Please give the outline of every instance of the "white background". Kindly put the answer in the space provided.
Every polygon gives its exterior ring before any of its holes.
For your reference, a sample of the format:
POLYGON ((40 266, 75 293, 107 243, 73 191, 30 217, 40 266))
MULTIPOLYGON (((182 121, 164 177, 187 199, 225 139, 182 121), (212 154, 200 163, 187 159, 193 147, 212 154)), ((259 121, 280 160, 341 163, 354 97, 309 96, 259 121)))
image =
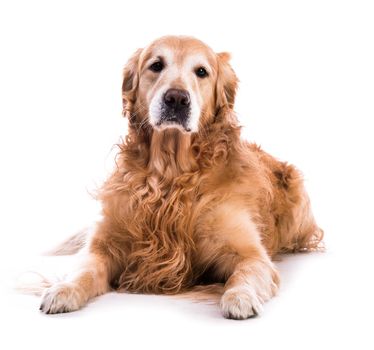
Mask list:
POLYGON ((137 1, 1 1, 0 6, 0 182, 1 286, 0 307, 1 332, 0 347, 4 349, 39 348, 127 348, 198 349, 205 348, 302 349, 350 347, 357 349, 373 349, 373 213, 374 192, 373 188, 374 48, 374 10, 370 1, 173 1, 137 1), (31 269, 49 270, 53 273, 68 271, 69 259, 43 258, 37 256, 78 229, 94 221, 100 208, 90 197, 113 167, 113 146, 126 131, 126 121, 121 116, 121 70, 128 57, 138 48, 165 34, 193 35, 205 41, 216 51, 231 51, 232 63, 241 81, 236 109, 244 127, 243 136, 260 144, 273 155, 296 164, 304 172, 315 214, 326 235, 327 252, 286 257, 279 264, 283 283, 278 297, 267 303, 263 317, 240 322, 222 319, 216 306, 197 304, 165 297, 110 294, 96 300, 80 312, 53 316, 39 314, 39 298, 15 294, 11 288, 19 272, 31 269))

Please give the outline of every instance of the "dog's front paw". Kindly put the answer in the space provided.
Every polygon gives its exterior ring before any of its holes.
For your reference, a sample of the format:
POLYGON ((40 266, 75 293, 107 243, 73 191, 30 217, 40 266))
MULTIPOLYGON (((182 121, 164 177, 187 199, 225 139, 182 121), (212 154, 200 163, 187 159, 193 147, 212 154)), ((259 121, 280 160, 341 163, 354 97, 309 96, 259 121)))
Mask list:
POLYGON ((80 308, 85 304, 85 299, 82 295, 82 292, 77 288, 75 284, 66 282, 59 282, 44 291, 40 308, 41 311, 47 314, 52 314, 69 312, 78 310, 80 308))
POLYGON ((221 299, 220 306, 223 314, 225 318, 241 320, 257 316, 262 312, 262 308, 263 302, 259 296, 255 292, 252 288, 248 287, 237 287, 228 289, 223 295, 221 299))

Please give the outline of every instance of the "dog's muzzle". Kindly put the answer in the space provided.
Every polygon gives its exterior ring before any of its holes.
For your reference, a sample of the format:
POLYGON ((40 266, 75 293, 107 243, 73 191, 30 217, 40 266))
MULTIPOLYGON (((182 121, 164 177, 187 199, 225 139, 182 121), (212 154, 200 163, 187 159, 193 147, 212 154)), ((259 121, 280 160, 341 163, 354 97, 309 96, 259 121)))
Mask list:
POLYGON ((191 111, 191 102, 190 95, 187 90, 175 89, 169 89, 164 93, 161 111, 161 117, 157 125, 161 126, 163 124, 171 125, 174 124, 180 125, 187 131, 191 131, 187 126, 191 111))

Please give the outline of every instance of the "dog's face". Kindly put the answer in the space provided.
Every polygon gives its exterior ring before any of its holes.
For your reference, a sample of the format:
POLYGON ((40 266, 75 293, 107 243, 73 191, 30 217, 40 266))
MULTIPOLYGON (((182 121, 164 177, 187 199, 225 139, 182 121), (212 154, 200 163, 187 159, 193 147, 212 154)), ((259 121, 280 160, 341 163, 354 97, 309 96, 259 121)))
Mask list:
POLYGON ((202 127, 213 120, 218 110, 223 107, 232 108, 234 101, 237 84, 237 79, 234 72, 228 63, 229 55, 225 53, 216 54, 206 45, 200 41, 189 37, 164 37, 157 40, 144 49, 138 50, 130 60, 124 69, 123 94, 124 110, 138 123, 149 125, 155 129, 178 128, 184 132, 196 132, 202 127))

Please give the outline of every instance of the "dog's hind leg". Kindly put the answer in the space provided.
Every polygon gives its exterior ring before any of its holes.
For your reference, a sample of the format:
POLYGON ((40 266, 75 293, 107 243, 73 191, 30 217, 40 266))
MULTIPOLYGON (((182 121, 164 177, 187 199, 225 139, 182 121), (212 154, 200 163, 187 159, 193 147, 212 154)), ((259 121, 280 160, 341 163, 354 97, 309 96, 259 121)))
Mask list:
POLYGON ((280 245, 278 249, 279 252, 285 252, 308 251, 323 248, 322 240, 323 236, 323 230, 319 228, 315 220, 312 210, 310 200, 305 188, 303 178, 298 170, 294 166, 282 163, 283 168, 275 172, 278 181, 278 185, 282 190, 284 194, 283 205, 285 209, 284 213, 278 217, 278 222, 277 224, 280 236, 280 245))

